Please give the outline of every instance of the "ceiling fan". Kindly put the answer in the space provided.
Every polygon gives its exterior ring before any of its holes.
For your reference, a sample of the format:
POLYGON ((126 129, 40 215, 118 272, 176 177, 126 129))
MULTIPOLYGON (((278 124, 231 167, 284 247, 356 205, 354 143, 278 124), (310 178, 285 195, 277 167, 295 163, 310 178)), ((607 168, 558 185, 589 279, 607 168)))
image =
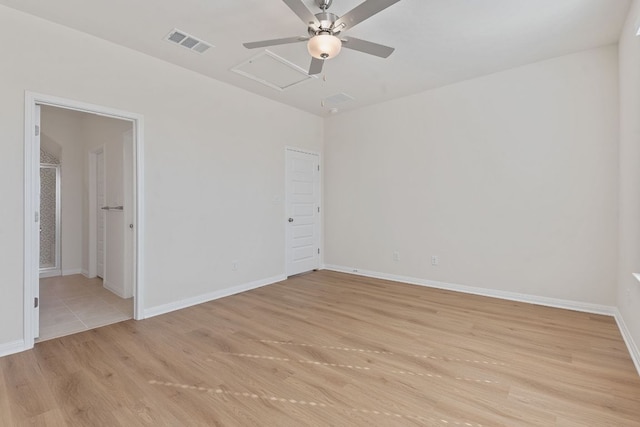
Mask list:
POLYGON ((307 31, 309 36, 292 37, 244 43, 243 46, 250 49, 307 41, 307 47, 312 59, 308 74, 313 75, 321 73, 324 64, 324 60, 333 58, 339 53, 342 47, 381 57, 386 58, 393 52, 394 48, 348 36, 338 37, 343 31, 351 28, 401 0, 367 0, 340 17, 327 11, 334 0, 315 0, 316 5, 323 11, 314 15, 301 0, 283 0, 286 5, 308 26, 307 31))

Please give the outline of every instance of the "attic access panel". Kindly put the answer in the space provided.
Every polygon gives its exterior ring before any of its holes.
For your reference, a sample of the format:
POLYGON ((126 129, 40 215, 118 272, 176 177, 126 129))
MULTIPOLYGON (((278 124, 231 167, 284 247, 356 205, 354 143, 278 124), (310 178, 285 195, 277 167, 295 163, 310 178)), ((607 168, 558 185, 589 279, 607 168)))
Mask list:
POLYGON ((291 87, 316 77, 308 75, 307 71, 279 56, 267 50, 257 55, 231 69, 234 72, 248 78, 263 84, 279 91, 283 91, 291 87))

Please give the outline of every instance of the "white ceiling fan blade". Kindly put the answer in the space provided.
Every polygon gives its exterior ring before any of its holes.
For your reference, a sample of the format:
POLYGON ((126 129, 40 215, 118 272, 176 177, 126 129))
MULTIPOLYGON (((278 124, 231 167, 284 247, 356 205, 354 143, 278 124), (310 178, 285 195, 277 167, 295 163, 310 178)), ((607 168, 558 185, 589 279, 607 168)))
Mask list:
POLYGON ((367 0, 345 14, 336 21, 334 27, 337 28, 344 24, 343 30, 351 28, 390 6, 400 1, 401 0, 367 0))
POLYGON ((324 60, 315 58, 316 57, 312 57, 312 59, 309 70, 309 75, 313 75, 320 74, 322 71, 324 60))
POLYGON ((364 40, 359 39, 352 37, 345 37, 342 41, 342 47, 362 52, 383 58, 387 58, 389 56, 394 52, 394 48, 371 42, 364 40))
POLYGON ((313 26, 318 27, 320 24, 318 20, 314 15, 305 5, 301 0, 283 0, 286 5, 308 26, 313 26))
POLYGON ((310 37, 297 36, 299 37, 292 37, 276 39, 266 40, 253 42, 243 43, 243 47, 250 49, 265 47, 277 45, 287 44, 300 42, 307 41, 310 37))

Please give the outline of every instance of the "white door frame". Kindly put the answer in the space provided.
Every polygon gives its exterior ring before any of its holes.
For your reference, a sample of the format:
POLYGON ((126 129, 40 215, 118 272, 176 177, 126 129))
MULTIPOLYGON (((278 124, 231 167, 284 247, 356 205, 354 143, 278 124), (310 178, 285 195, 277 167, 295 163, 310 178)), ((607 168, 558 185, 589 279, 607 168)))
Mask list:
POLYGON ((24 349, 33 348, 35 340, 34 331, 34 289, 39 283, 39 196, 39 187, 40 143, 34 131, 38 119, 36 111, 38 105, 45 105, 100 115, 132 122, 134 135, 134 179, 135 203, 134 224, 135 228, 134 245, 134 318, 138 320, 143 318, 144 274, 143 262, 144 258, 144 154, 144 119, 142 115, 121 110, 33 92, 25 91, 24 170, 24 284, 24 323, 24 349))
MULTIPOLYGON (((319 171, 318 181, 319 205, 321 208, 323 203, 322 171, 323 173, 321 153, 314 151, 291 146, 285 146, 285 195, 284 199, 285 221, 289 218, 290 214, 289 209, 289 189, 290 183, 289 170, 287 162, 287 152, 293 151, 316 156, 318 157, 319 171)), ((318 233, 318 243, 320 250, 317 269, 323 268, 324 262, 324 239, 323 229, 324 219, 322 207, 319 212, 318 233)), ((290 228, 285 224, 285 255, 284 266, 285 276, 289 276, 289 262, 291 249, 289 244, 290 236, 290 228)))

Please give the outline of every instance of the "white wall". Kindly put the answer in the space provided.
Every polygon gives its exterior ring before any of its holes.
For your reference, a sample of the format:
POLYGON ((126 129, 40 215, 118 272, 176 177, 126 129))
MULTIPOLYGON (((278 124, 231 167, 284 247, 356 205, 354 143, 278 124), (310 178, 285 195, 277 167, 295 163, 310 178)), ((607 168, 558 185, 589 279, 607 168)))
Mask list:
MULTIPOLYGON (((634 0, 630 13, 622 32, 619 45, 620 69, 620 209, 618 284, 617 304, 638 352, 640 344, 640 282, 631 276, 632 272, 640 272, 640 100, 640 37, 636 36, 640 23, 640 1, 634 0)), ((636 362, 640 364, 640 353, 638 353, 636 362)))
POLYGON ((612 306, 615 302, 617 250, 618 82, 617 47, 611 46, 537 63, 328 118, 325 138, 326 264, 474 287, 612 306), (431 266, 431 255, 440 256, 440 266, 431 266), (400 261, 393 261, 392 251, 400 252, 400 261))
POLYGON ((0 243, 0 282, 3 288, 0 303, 0 350, 18 342, 23 336, 23 196, 24 95, 25 90, 111 107, 145 115, 145 202, 146 250, 144 261, 146 281, 145 303, 148 308, 250 282, 284 274, 284 204, 273 202, 274 196, 284 197, 284 147, 288 145, 322 151, 323 123, 320 118, 257 96, 139 53, 4 7, 0 7, 0 37, 13 41, 3 47, 3 67, 0 82, 0 108, 3 167, 0 171, 0 243), (240 260, 240 269, 236 272, 231 270, 231 260, 240 260))
POLYGON ((62 148, 60 157, 61 167, 61 260, 63 274, 78 274, 82 268, 82 239, 83 197, 84 143, 82 132, 82 113, 66 110, 43 106, 41 110, 41 125, 43 138, 49 138, 54 141, 62 148))

